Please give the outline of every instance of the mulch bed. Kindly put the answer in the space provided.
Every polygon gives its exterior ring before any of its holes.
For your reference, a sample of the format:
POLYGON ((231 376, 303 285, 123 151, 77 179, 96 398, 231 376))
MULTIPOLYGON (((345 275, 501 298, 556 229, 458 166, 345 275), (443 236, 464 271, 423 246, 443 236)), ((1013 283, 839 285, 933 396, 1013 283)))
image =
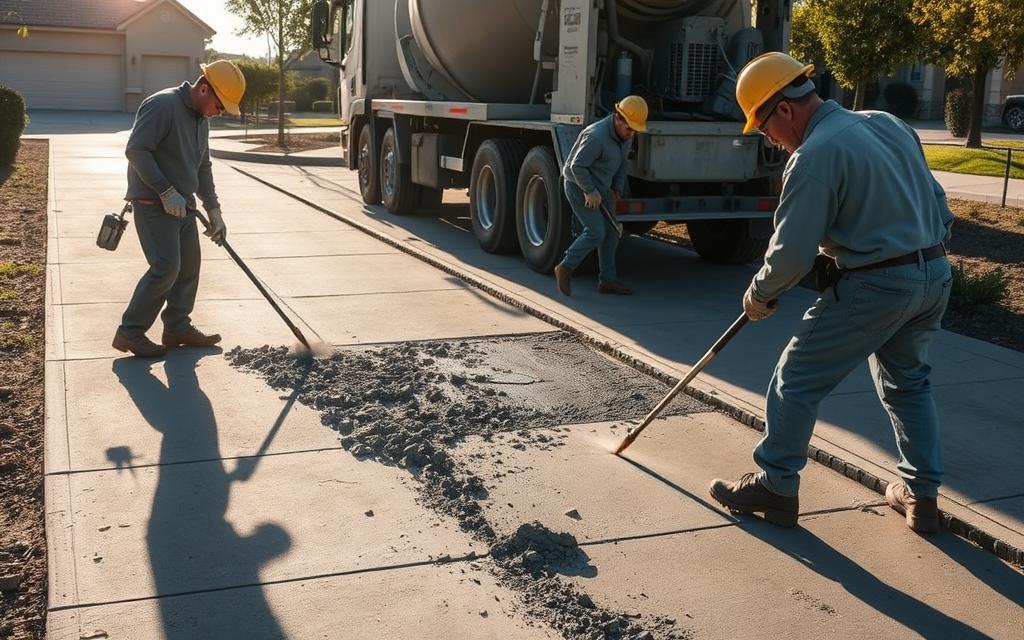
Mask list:
POLYGON ((278 152, 293 153, 303 151, 308 151, 338 146, 340 142, 340 133, 309 133, 291 134, 285 133, 285 146, 278 146, 276 134, 253 136, 239 139, 243 143, 258 145, 248 151, 261 152, 278 152))
POLYGON ((45 638, 47 575, 43 472, 45 276, 47 230, 48 141, 23 140, 14 168, 0 169, 0 504, 4 505, 0 513, 0 639, 32 640, 45 638))

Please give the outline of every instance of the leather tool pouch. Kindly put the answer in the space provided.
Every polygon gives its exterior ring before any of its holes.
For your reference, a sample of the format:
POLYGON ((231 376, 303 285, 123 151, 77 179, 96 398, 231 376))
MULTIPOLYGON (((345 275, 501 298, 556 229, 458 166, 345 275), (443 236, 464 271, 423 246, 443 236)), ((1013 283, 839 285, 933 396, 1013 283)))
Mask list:
POLYGON ((823 292, 837 283, 841 278, 843 273, 833 258, 823 254, 819 254, 816 258, 812 270, 813 275, 814 287, 818 292, 823 292))
POLYGON ((97 246, 107 250, 114 251, 117 247, 124 231, 128 223, 125 219, 126 214, 131 211, 131 203, 127 202, 119 214, 115 214, 109 213, 104 216, 96 241, 97 246))

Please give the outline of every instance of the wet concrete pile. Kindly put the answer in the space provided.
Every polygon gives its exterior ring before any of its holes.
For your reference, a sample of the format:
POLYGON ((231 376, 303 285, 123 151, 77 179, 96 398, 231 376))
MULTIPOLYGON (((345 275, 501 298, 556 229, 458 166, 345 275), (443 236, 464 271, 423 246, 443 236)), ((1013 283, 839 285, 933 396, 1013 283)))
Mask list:
MULTIPOLYGON (((319 411, 324 424, 339 432, 341 445, 357 457, 406 468, 418 482, 420 501, 433 510, 453 516, 464 530, 492 547, 497 572, 502 581, 522 592, 527 608, 559 630, 568 639, 610 638, 683 637, 663 620, 638 621, 600 610, 573 586, 563 583, 556 574, 583 575, 588 561, 571 535, 551 532, 539 524, 524 525, 512 536, 500 540, 481 507, 488 494, 482 478, 451 456, 450 450, 468 435, 499 439, 516 448, 544 450, 559 446, 567 436, 558 425, 639 418, 666 392, 662 385, 592 351, 567 334, 551 333, 515 337, 391 344, 339 350, 328 358, 296 359, 283 347, 235 348, 225 355, 234 366, 260 374, 272 387, 296 393, 298 401, 319 411)), ((707 406, 683 395, 670 406, 667 415, 709 410, 707 406)))

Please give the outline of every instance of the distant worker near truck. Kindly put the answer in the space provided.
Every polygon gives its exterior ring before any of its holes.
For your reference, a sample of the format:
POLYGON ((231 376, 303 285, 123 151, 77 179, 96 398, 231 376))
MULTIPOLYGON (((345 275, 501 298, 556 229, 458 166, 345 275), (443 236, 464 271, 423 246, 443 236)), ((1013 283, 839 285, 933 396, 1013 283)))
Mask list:
POLYGON ((616 253, 619 240, 618 232, 607 215, 602 214, 601 208, 605 207, 614 216, 617 201, 622 195, 629 166, 628 156, 635 133, 646 131, 648 108, 646 101, 640 96, 631 95, 624 98, 615 105, 615 112, 585 128, 580 134, 568 155, 563 171, 566 197, 583 230, 567 249, 561 262, 555 266, 554 273, 559 291, 566 296, 571 295, 571 279, 573 273, 594 249, 598 251, 599 271, 598 292, 606 294, 630 295, 633 291, 618 280, 616 266, 616 253))
POLYGON ((763 513, 766 520, 782 526, 797 525, 799 483, 821 400, 867 358, 878 397, 892 420, 899 457, 897 469, 902 481, 889 483, 885 496, 891 508, 904 515, 912 531, 937 532, 940 523, 936 500, 941 480, 938 419, 929 381, 928 346, 940 327, 953 281, 944 248, 953 220, 945 195, 928 168, 916 132, 902 121, 885 112, 852 112, 818 96, 811 78, 814 68, 776 51, 756 57, 740 71, 735 95, 746 116, 745 134, 757 130, 770 142, 789 151, 774 230, 764 262, 744 294, 743 309, 751 320, 765 319, 775 311, 775 301, 818 264, 827 266, 819 283, 820 297, 806 312, 778 362, 767 391, 765 434, 753 452, 760 473, 748 473, 734 483, 716 479, 709 488, 713 497, 734 512, 763 513))

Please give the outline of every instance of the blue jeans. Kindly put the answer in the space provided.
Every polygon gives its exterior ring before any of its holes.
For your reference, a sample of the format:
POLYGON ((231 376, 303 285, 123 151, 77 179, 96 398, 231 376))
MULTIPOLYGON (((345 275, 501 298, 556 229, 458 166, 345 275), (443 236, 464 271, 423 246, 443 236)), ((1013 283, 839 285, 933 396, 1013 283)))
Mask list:
MULTIPOLYGON (((576 218, 583 227, 583 231, 566 250, 562 265, 574 271, 594 249, 598 250, 599 270, 599 281, 609 282, 617 279, 615 259, 619 240, 617 232, 608 221, 600 209, 586 209, 583 191, 575 183, 565 182, 566 196, 576 218)), ((610 192, 602 192, 603 205, 610 209, 613 205, 610 192)))
POLYGON ((875 389, 893 424, 899 456, 897 470, 916 497, 936 497, 942 476, 938 434, 938 418, 929 383, 928 346, 939 328, 949 297, 952 279, 948 261, 942 257, 930 261, 883 269, 847 272, 835 286, 829 289, 806 311, 795 335, 783 351, 768 388, 766 400, 766 433, 754 451, 754 460, 763 469, 760 479, 769 490, 788 497, 799 494, 799 471, 806 465, 808 448, 820 402, 867 357, 875 389))

